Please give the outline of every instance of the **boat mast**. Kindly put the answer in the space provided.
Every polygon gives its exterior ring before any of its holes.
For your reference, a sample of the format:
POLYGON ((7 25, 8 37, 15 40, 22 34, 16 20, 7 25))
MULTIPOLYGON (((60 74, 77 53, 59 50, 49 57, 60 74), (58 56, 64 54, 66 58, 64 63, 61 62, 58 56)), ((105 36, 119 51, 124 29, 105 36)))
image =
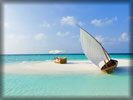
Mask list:
MULTIPOLYGON (((100 44, 102 48, 107 59, 109 64, 110 64, 109 59, 107 55, 107 53, 101 44, 100 44)), ((108 67, 109 67, 106 62, 104 59, 105 66, 108 67)))
POLYGON ((111 59, 110 55, 107 53, 107 52, 103 47, 100 42, 99 42, 90 34, 80 26, 81 25, 75 24, 86 32, 94 39, 99 43, 102 48, 105 55, 109 63, 109 59, 111 59), (109 56, 106 55, 108 54, 109 56))
MULTIPOLYGON (((107 53, 101 44, 100 42, 100 44, 101 46, 107 59, 109 63, 109 56, 108 58, 107 53)), ((109 55, 109 54, 108 53, 108 55, 109 55)))

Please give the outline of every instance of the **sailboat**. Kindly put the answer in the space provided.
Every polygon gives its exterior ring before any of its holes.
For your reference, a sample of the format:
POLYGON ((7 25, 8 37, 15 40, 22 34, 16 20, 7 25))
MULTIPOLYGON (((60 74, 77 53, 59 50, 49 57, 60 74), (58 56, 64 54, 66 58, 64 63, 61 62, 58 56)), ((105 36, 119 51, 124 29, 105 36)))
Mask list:
POLYGON ((79 26, 80 28, 80 39, 82 47, 84 53, 91 62, 92 60, 92 64, 93 63, 97 66, 101 68, 101 72, 102 71, 109 74, 113 72, 113 70, 117 67, 118 63, 118 61, 116 60, 111 59, 111 58, 107 52, 103 47, 101 43, 97 40, 90 34, 85 30, 79 26), (103 62, 102 66, 100 66, 100 63, 103 62))

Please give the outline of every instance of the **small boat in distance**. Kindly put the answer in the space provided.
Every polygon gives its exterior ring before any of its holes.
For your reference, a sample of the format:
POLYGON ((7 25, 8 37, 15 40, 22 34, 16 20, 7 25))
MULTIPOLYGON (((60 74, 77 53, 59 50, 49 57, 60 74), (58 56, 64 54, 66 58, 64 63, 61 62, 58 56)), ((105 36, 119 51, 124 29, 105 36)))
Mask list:
POLYGON ((118 63, 118 61, 116 60, 111 59, 111 58, 104 48, 103 47, 100 42, 99 42, 90 34, 78 25, 80 28, 80 37, 82 48, 84 53, 87 57, 87 58, 93 62, 93 63, 99 67, 101 67, 101 71, 108 73, 108 74, 113 72, 113 70, 117 67, 118 63), (103 64, 102 67, 98 65, 102 62, 104 62, 104 66, 103 64))

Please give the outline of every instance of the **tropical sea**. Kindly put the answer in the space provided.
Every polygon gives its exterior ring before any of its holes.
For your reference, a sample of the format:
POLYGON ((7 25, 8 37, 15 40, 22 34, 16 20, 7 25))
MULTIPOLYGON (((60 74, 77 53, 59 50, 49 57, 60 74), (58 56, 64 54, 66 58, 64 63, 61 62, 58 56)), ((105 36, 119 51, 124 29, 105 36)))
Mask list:
MULTIPOLYGON (((86 96, 84 97, 103 96, 109 96, 114 97, 118 96, 128 97, 130 94, 130 74, 126 72, 116 69, 116 71, 110 75, 106 74, 94 74, 66 74, 60 75, 62 74, 48 75, 35 75, 7 74, 7 73, 3 75, 3 93, 4 97, 67 97, 81 97, 86 96)), ((41 61, 52 61, 55 56, 62 57, 67 57, 68 61, 73 60, 87 60, 86 56, 83 54, 60 54, 62 55, 54 54, 17 54, 15 55, 3 55, 3 65, 15 63, 41 61)), ((122 54, 118 53, 120 54, 110 54, 111 58, 116 59, 133 59, 133 55, 129 54, 122 54)))
MULTIPOLYGON (((67 57, 68 60, 87 60, 87 57, 83 54, 16 54, 12 55, 4 55, 3 58, 3 62, 4 64, 11 63, 17 63, 27 61, 49 61, 54 60, 53 58, 57 56, 58 57, 67 57)), ((133 55, 128 53, 114 53, 110 54, 111 58, 120 59, 132 59, 133 57, 133 55)))

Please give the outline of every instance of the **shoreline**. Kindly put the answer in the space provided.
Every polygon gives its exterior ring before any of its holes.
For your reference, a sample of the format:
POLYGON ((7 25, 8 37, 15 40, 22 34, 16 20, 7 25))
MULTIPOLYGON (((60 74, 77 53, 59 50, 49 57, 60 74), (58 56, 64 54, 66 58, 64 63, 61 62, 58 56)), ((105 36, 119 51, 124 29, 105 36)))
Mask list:
MULTIPOLYGON (((51 74, 75 74, 76 72, 76 74, 80 73, 78 74, 88 73, 93 74, 91 73, 100 74, 104 72, 101 72, 100 68, 95 65, 88 60, 69 60, 67 64, 57 64, 52 61, 33 61, 29 62, 29 61, 19 63, 9 64, 5 64, 3 68, 4 75, 5 74, 23 74, 21 75, 30 74, 40 75, 51 74)), ((129 72, 129 68, 131 67, 130 62, 133 61, 133 60, 129 59, 115 59, 118 60, 118 67, 116 68, 125 68, 125 71, 128 72, 129 72)))

